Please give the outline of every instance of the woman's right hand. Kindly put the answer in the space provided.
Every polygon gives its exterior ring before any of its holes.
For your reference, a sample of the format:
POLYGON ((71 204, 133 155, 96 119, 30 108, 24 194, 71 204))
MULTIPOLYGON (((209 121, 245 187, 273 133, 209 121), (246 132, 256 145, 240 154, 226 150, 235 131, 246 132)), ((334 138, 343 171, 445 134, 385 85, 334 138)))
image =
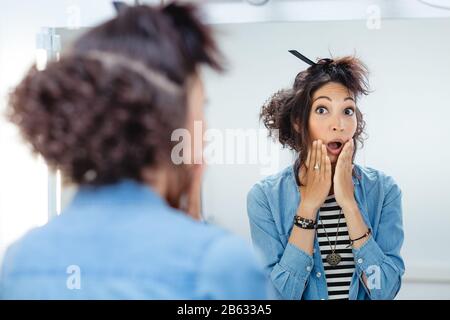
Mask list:
POLYGON ((315 220, 317 212, 329 194, 332 182, 331 175, 332 174, 330 157, 328 157, 326 147, 320 139, 313 142, 312 146, 309 150, 306 162, 299 170, 299 179, 304 186, 300 186, 301 200, 299 209, 299 213, 302 217, 315 220), (318 170, 314 169, 315 164, 319 164, 320 168, 318 170))

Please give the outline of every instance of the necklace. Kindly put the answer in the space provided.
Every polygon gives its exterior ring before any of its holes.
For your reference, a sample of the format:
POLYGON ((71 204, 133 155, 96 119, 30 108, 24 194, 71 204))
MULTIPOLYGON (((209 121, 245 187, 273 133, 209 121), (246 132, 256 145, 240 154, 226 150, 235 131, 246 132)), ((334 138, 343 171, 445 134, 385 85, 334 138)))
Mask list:
POLYGON ((342 259, 340 255, 335 252, 336 251, 337 241, 339 234, 340 220, 341 218, 342 208, 339 213, 339 217, 338 221, 336 237, 335 241, 334 250, 333 248, 322 220, 319 213, 319 218, 326 236, 329 244, 330 245, 331 253, 327 255, 326 260, 331 266, 335 266, 339 264, 341 260, 342 259))

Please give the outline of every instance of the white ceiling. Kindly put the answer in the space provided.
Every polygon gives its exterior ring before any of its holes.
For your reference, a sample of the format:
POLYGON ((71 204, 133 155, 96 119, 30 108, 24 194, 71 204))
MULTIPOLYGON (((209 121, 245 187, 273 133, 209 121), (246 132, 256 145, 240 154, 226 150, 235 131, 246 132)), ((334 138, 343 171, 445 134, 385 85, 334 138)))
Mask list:
MULTIPOLYGON (((346 20, 357 20, 366 19, 370 16, 378 15, 384 19, 407 18, 450 18, 450 0, 268 0, 181 0, 181 2, 193 2, 201 4, 205 12, 209 23, 233 23, 260 22, 315 21, 346 20), (252 2, 267 2, 266 4, 257 6, 248 4, 252 2)), ((161 0, 141 0, 140 3, 161 3, 161 0)), ((165 0, 162 2, 168 2, 171 0, 165 0)))

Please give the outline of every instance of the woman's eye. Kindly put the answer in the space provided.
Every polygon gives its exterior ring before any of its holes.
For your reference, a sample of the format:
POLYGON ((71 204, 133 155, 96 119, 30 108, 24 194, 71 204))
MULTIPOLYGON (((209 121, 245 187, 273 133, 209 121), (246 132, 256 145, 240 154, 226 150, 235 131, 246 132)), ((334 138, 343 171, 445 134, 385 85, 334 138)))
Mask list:
POLYGON ((354 109, 352 108, 348 108, 345 110, 345 114, 350 115, 350 116, 354 114, 354 109))
POLYGON ((316 112, 320 114, 323 114, 327 112, 327 109, 324 107, 318 107, 317 109, 316 107, 316 112))

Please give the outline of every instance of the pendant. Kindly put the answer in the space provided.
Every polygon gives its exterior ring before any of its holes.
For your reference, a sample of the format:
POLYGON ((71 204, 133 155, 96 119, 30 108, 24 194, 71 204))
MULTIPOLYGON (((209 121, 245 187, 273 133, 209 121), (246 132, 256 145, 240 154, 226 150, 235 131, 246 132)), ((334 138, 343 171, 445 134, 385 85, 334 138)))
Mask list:
POLYGON ((335 266, 339 264, 341 260, 341 256, 340 255, 333 252, 329 254, 328 254, 326 258, 326 260, 331 266, 335 266))

